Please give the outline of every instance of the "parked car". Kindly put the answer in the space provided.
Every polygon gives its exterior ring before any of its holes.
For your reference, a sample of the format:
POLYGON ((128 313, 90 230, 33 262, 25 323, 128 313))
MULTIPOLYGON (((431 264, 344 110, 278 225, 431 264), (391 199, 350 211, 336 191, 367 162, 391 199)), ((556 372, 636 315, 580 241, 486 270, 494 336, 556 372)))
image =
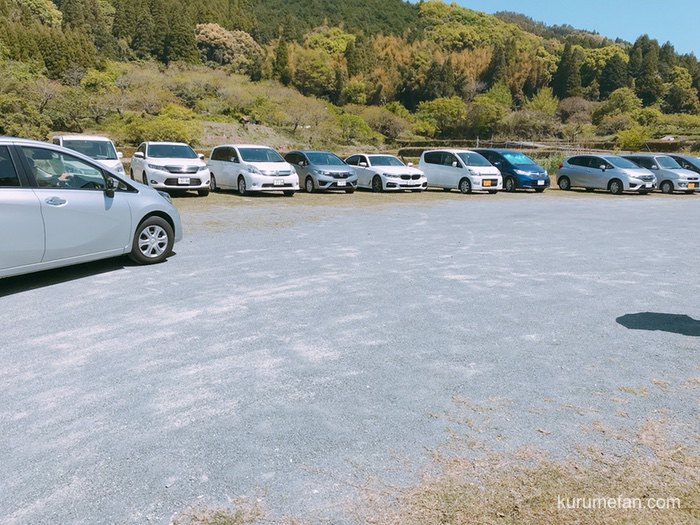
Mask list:
POLYGON ((613 155, 576 155, 565 159, 560 165, 557 174, 557 183, 560 189, 569 190, 574 187, 580 187, 590 191, 597 189, 607 190, 614 194, 618 195, 626 191, 632 191, 644 194, 651 192, 656 186, 656 178, 651 171, 640 167, 631 161, 622 157, 613 155))
POLYGON ((683 168, 694 172, 700 174, 700 160, 697 156, 674 154, 670 154, 668 155, 681 165, 682 169, 683 168))
POLYGON ((317 190, 342 190, 348 193, 353 193, 357 185, 357 173, 339 157, 331 152, 300 150, 290 152, 285 155, 284 159, 294 167, 299 177, 300 186, 303 186, 306 192, 311 193, 317 190))
POLYGON ((57 145, 71 149, 79 152, 98 161, 103 165, 119 174, 125 174, 124 168, 121 161, 123 157, 122 152, 116 150, 114 143, 109 138, 101 136, 85 135, 64 135, 53 137, 52 142, 57 145))
POLYGON ((127 179, 87 156, 65 148, 42 142, 2 137, 0 141, 0 219, 4 227, 0 230, 0 278, 128 254, 134 261, 144 264, 161 262, 171 254, 173 245, 183 237, 180 216, 167 195, 127 179))
POLYGON ((532 189, 538 192, 544 192, 550 185, 550 179, 546 170, 525 154, 521 152, 503 149, 475 149, 474 151, 486 158, 489 162, 499 169, 503 180, 503 189, 509 192, 513 192, 517 189, 532 189))
POLYGON ((188 144, 172 142, 144 142, 138 147, 131 160, 130 175, 132 179, 142 181, 145 185, 164 190, 196 190, 200 196, 208 196, 210 186, 210 175, 209 170, 201 154, 197 154, 188 144))
POLYGON ((427 189, 427 181, 423 172, 419 169, 414 168, 412 164, 406 165, 399 159, 393 155, 381 154, 355 154, 345 159, 346 164, 353 166, 358 178, 357 186, 363 188, 370 189, 375 192, 388 191, 410 190, 417 192, 427 189))
POLYGON ((421 156, 419 167, 425 172, 429 186, 441 188, 445 191, 449 191, 454 188, 458 189, 463 193, 471 193, 475 191, 487 191, 493 194, 502 189, 502 177, 499 170, 480 154, 470 150, 447 149, 426 151, 421 156))
POLYGON ((670 194, 676 191, 682 191, 691 194, 699 190, 699 181, 698 174, 693 171, 685 169, 675 160, 671 157, 667 155, 645 154, 635 154, 633 155, 623 155, 623 157, 633 162, 639 166, 650 170, 655 174, 657 181, 657 187, 664 193, 670 194))
POLYGON ((211 153, 208 165, 211 172, 211 189, 215 191, 219 189, 237 189, 240 195, 245 195, 251 192, 272 192, 281 191, 288 196, 293 196, 295 192, 299 190, 299 178, 294 167, 290 164, 276 151, 270 147, 259 145, 241 145, 229 144, 215 147, 211 153))

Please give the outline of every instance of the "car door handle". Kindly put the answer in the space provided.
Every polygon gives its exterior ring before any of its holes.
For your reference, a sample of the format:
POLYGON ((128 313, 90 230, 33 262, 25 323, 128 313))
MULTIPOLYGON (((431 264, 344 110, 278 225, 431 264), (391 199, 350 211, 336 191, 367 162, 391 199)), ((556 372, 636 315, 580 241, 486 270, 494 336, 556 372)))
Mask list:
POLYGON ((55 206, 60 206, 65 205, 67 201, 66 200, 59 197, 54 196, 45 200, 45 201, 48 205, 55 206))

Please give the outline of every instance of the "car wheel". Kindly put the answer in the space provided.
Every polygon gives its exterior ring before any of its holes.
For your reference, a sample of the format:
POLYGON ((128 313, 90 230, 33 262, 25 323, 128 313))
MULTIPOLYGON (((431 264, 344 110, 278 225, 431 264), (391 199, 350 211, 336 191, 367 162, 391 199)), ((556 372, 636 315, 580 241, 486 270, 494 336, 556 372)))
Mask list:
POLYGON ((314 191, 314 185, 313 180, 311 177, 307 177, 305 181, 305 191, 308 193, 313 193, 314 191))
POLYGON ((545 188, 541 188, 537 187, 539 188, 535 188, 535 191, 538 193, 543 193, 545 190, 545 188))
POLYGON ((381 192, 383 191, 383 187, 381 179, 377 174, 372 180, 371 188, 373 192, 381 192))
POLYGON ((210 191, 211 190, 206 189, 204 190, 198 190, 197 192, 199 197, 205 197, 209 195, 210 191))
POLYGON ((624 187, 621 181, 617 179, 614 179, 610 181, 609 186, 608 188, 611 193, 615 195, 619 195, 623 193, 624 187))
POLYGON ((350 187, 349 187, 345 189, 346 194, 350 194, 354 193, 355 189, 356 188, 350 187))
POLYGON ((516 182, 514 178, 512 177, 507 177, 505 181, 504 186, 505 191, 510 192, 515 192, 516 190, 516 182))
POLYGON ((295 191, 291 190, 287 190, 283 191, 283 194, 288 197, 293 197, 295 193, 295 191))
POLYGON ((210 176, 210 189, 212 192, 216 192, 220 190, 219 189, 217 185, 215 176, 216 175, 212 174, 210 176))
POLYGON ((462 194, 467 194, 471 193, 472 189, 470 180, 468 178, 464 178, 459 181, 458 188, 462 194))
POLYGON ((673 193, 674 187, 673 188, 673 183, 670 181, 663 181, 660 186, 660 191, 661 189, 662 193, 669 194, 673 193))
POLYGON ((239 195, 243 196, 247 194, 246 182, 244 177, 240 176, 238 180, 238 191, 239 195))
POLYGON ((160 217, 152 216, 143 221, 139 226, 135 232, 131 251, 129 257, 134 261, 140 264, 152 264, 159 263, 166 259, 171 253, 174 241, 174 235, 172 227, 167 221, 160 217))
POLYGON ((571 189, 571 184, 569 178, 565 176, 558 178, 558 185, 561 190, 567 191, 571 189))

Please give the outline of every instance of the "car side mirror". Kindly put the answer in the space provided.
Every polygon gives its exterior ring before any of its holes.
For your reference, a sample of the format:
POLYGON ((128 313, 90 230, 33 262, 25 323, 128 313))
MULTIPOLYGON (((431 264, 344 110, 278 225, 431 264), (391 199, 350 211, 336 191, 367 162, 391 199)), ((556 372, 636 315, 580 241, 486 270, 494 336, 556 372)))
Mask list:
POLYGON ((108 177, 106 182, 105 195, 109 198, 113 198, 115 193, 119 186, 119 182, 116 178, 108 177))
POLYGON ((133 158, 144 159, 145 157, 143 152, 135 152, 133 156, 135 157, 133 158))
POLYGON ((366 167, 364 168, 368 167, 368 164, 365 162, 360 162, 359 165, 361 167, 366 167))
POLYGON ((200 153, 199 155, 198 153, 198 158, 203 161, 205 157, 204 155, 200 153))
POLYGON ((122 159, 123 157, 123 152, 119 151, 117 153, 117 157, 118 159, 122 159))
POLYGON ((660 169, 659 168, 658 165, 655 164, 651 166, 651 169, 656 170, 660 169))
POLYGON ((599 169, 600 168, 604 173, 606 170, 606 165, 600 165, 599 169))
POLYGON ((414 163, 412 162, 410 162, 406 165, 409 167, 414 167, 414 163))
POLYGON ((458 163, 455 161, 454 160, 451 164, 451 166, 456 168, 458 167, 458 163))
POLYGON ((300 160, 298 163, 299 166, 304 167, 306 164, 304 160, 300 160))

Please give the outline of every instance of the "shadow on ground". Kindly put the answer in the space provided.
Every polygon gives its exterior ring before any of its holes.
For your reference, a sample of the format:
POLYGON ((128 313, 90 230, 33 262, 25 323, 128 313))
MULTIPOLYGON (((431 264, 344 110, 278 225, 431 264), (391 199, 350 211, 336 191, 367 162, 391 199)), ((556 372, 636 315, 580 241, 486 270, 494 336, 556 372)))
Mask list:
POLYGON ((700 320, 693 319, 687 315, 647 312, 639 312, 641 313, 628 314, 621 316, 616 319, 617 323, 629 329, 638 330, 661 331, 675 333, 688 336, 700 337, 700 320))

